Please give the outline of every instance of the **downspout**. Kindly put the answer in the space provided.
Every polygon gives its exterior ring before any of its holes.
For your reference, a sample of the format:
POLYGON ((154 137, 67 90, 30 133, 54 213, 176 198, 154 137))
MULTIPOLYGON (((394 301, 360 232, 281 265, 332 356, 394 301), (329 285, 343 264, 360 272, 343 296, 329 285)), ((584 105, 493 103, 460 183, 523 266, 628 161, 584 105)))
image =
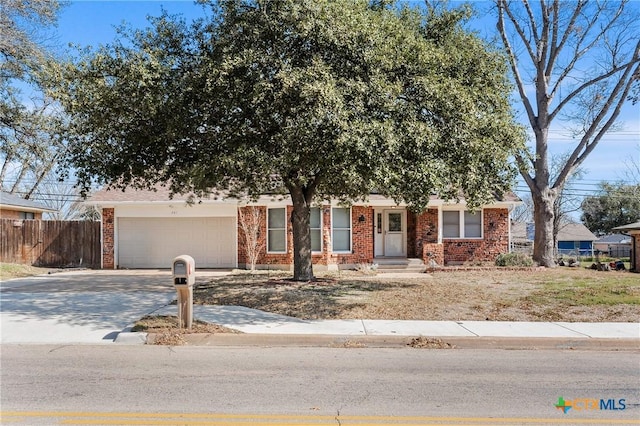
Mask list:
POLYGON ((511 218, 512 212, 515 207, 516 206, 512 204, 508 209, 508 252, 511 253, 513 252, 512 237, 512 222, 511 218))

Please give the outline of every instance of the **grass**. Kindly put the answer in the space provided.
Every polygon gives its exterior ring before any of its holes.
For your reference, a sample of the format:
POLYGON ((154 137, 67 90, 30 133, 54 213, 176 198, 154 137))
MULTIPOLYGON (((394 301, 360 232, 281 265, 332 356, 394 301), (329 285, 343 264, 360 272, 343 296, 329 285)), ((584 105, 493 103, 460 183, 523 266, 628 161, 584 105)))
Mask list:
POLYGON ((474 270, 425 274, 415 277, 386 277, 383 273, 373 276, 344 271, 340 274, 322 274, 317 281, 306 283, 292 282, 288 275, 236 274, 198 284, 194 290, 194 302, 202 304, 239 305, 304 319, 386 319, 411 320, 489 320, 500 321, 637 322, 640 317, 640 275, 627 272, 603 272, 580 268, 555 268, 530 271, 474 270))
POLYGON ((615 281, 607 279, 600 279, 596 276, 589 280, 582 277, 576 277, 572 280, 554 281, 543 284, 542 288, 532 294, 531 298, 536 300, 540 304, 550 304, 554 301, 559 301, 570 306, 589 306, 640 305, 640 294, 639 277, 625 276, 618 277, 615 281))
POLYGON ((43 268, 27 265, 8 263, 0 263, 0 280, 6 280, 16 278, 26 277, 48 273, 52 268, 43 268))

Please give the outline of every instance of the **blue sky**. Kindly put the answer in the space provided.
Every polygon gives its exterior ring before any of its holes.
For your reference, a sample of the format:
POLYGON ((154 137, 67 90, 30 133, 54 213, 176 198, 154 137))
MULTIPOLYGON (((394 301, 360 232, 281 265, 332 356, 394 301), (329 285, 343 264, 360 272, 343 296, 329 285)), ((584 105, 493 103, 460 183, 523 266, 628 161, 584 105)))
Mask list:
MULTIPOLYGON (((202 7, 189 0, 166 1, 150 0, 122 0, 118 1, 82 0, 72 2, 64 8, 60 16, 57 32, 60 45, 71 43, 84 46, 111 42, 116 36, 115 27, 125 22, 135 27, 147 27, 146 16, 158 16, 163 8, 171 13, 183 14, 188 20, 206 13, 202 7)), ((587 193, 595 189, 597 183, 603 180, 623 180, 625 170, 624 161, 640 162, 640 106, 627 103, 621 115, 622 129, 607 135, 584 163, 586 174, 578 186, 580 191, 587 193)), ((569 132, 560 128, 553 128, 550 134, 551 138, 550 153, 565 153, 574 146, 569 132)), ((496 26, 493 21, 485 22, 479 21, 474 23, 485 36, 496 26)), ((488 6, 488 2, 475 2, 478 9, 488 6)), ((525 122, 524 114, 521 119, 525 122)))

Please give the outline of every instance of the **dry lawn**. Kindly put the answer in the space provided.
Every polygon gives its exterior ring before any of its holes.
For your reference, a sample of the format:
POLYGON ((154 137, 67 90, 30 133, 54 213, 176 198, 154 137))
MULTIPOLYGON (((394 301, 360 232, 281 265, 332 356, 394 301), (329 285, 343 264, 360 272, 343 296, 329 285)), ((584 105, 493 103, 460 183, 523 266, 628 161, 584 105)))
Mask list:
POLYGON ((162 345, 181 345, 185 343, 184 334, 201 333, 211 334, 220 333, 240 333, 240 332, 220 325, 207 323, 199 320, 194 320, 190 329, 179 328, 178 319, 176 316, 158 316, 150 315, 144 317, 137 321, 131 331, 138 332, 146 332, 153 335, 153 344, 162 345))
POLYGON ((194 302, 201 304, 238 305, 305 319, 387 319, 410 320, 482 320, 505 321, 632 322, 640 321, 640 275, 627 272, 601 272, 585 269, 557 268, 552 270, 544 269, 513 271, 495 269, 449 272, 440 272, 403 277, 399 274, 386 276, 382 274, 371 276, 350 272, 319 275, 318 281, 301 283, 290 281, 287 275, 259 273, 255 274, 241 273, 197 284, 194 293, 194 302))

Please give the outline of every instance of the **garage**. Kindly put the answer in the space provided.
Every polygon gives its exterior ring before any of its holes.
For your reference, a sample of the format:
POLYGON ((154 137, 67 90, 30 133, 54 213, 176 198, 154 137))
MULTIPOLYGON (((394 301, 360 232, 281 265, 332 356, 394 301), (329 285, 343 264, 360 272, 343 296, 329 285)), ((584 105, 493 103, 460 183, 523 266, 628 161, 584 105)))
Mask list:
POLYGON ((234 217, 191 217, 187 218, 145 217, 119 217, 117 221, 117 268, 170 268, 173 259, 178 255, 187 254, 193 257, 197 268, 236 268, 236 225, 234 217))

